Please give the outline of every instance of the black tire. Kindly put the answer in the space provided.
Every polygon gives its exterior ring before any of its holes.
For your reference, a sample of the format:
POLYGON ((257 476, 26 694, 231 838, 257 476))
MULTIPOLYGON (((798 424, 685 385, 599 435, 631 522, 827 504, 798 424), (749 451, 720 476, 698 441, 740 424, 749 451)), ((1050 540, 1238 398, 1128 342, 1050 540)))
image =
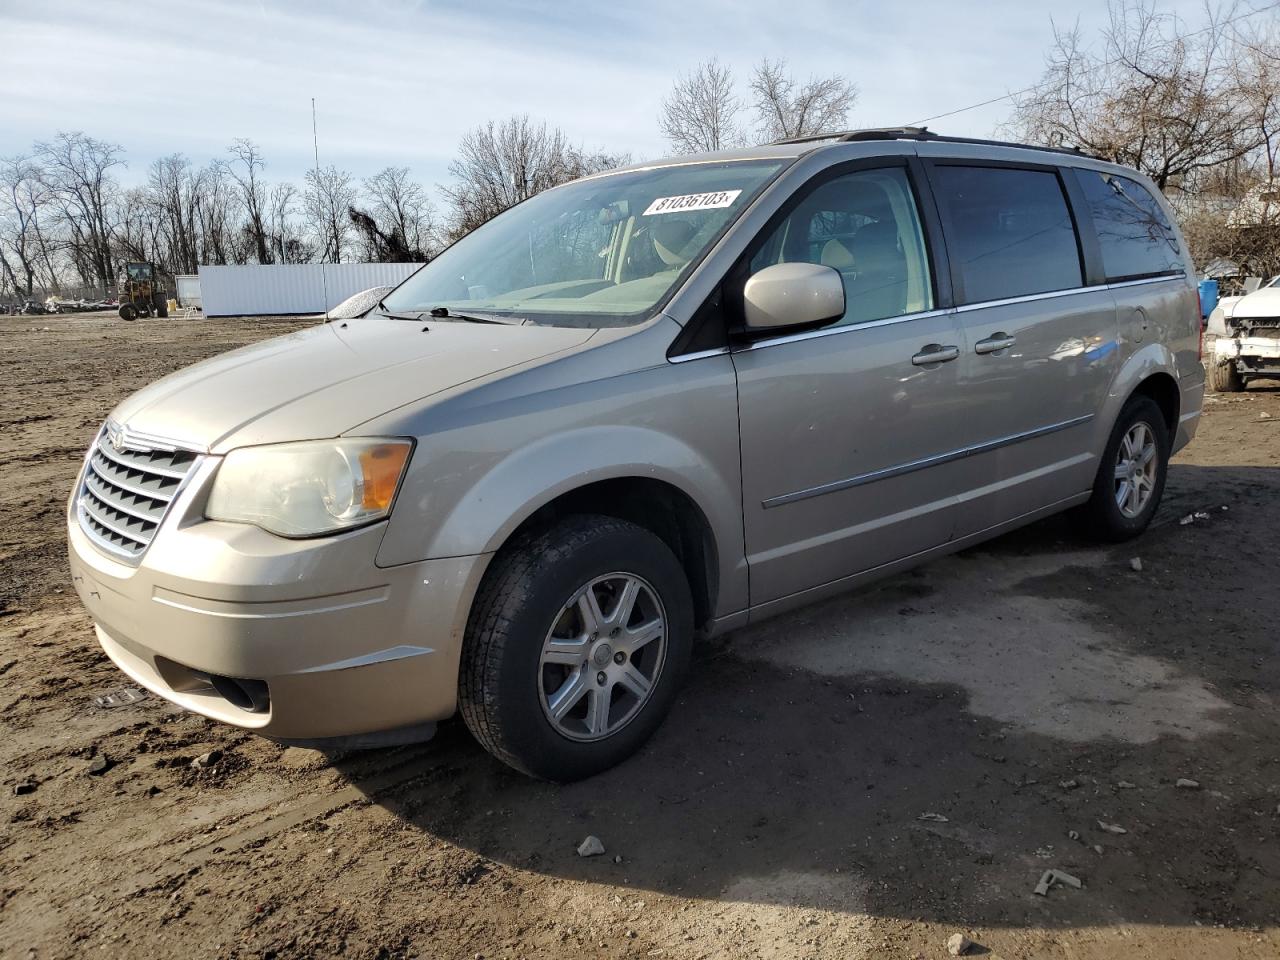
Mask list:
POLYGON ((1214 362, 1210 369, 1210 386, 1216 392, 1239 392, 1245 390, 1245 383, 1234 360, 1223 362, 1214 362))
POLYGON ((126 321, 134 321, 137 317, 137 311, 133 304, 128 302, 120 304, 118 310, 119 316, 126 321))
POLYGON ((1094 538, 1107 542, 1121 542, 1134 538, 1144 532, 1159 506, 1166 480, 1172 439, 1161 408, 1147 395, 1135 395, 1127 401, 1118 418, 1106 446, 1096 475, 1091 498, 1079 509, 1087 530, 1094 538), (1127 517, 1122 512, 1116 498, 1116 468, 1118 453, 1127 433, 1139 422, 1145 423, 1154 437, 1156 463, 1154 485, 1147 502, 1135 516, 1127 517))
POLYGON ((155 294, 153 298, 154 312, 157 317, 166 319, 169 315, 167 298, 162 294, 155 294))
POLYGON ((632 755, 652 735, 669 711, 688 670, 693 634, 693 605, 689 583, 677 558, 662 540, 640 526, 604 515, 573 515, 542 532, 523 537, 500 552, 485 577, 472 607, 462 649, 459 684, 460 711, 470 731, 485 749, 505 763, 533 777, 559 782, 575 781, 602 772, 632 755), (650 693, 631 719, 610 735, 594 741, 573 740, 556 728, 543 709, 540 658, 544 639, 567 601, 592 580, 617 571, 638 576, 650 584, 666 613, 665 654, 650 693))

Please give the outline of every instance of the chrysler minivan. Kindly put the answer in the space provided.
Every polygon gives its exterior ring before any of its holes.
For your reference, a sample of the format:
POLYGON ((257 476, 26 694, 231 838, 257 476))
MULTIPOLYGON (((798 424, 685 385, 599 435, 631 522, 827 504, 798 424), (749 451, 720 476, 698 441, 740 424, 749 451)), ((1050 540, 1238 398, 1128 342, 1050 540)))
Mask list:
POLYGON ((687 671, 694 636, 720 634, 1072 508, 1090 532, 1112 542, 1140 534, 1159 505, 1170 455, 1192 439, 1201 410, 1200 318, 1192 265, 1167 203, 1144 175, 1075 152, 960 139, 906 128, 854 132, 632 166, 553 188, 494 218, 425 265, 360 319, 334 321, 217 357, 162 379, 119 404, 92 443, 67 510, 71 572, 106 654, 137 683, 187 709, 283 741, 356 745, 422 740, 455 711, 494 756, 536 777, 566 781, 599 772, 635 751, 664 719, 687 671))

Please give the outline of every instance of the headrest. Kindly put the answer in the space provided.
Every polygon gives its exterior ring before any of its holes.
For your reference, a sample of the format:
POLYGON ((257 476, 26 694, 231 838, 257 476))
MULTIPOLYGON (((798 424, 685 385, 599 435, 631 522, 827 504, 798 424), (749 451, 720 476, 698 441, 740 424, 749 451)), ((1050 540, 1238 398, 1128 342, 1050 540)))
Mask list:
POLYGON ((655 250, 667 266, 683 266, 692 256, 686 253, 686 249, 697 231, 692 223, 685 219, 664 217, 651 229, 655 250))
POLYGON ((853 269, 855 262, 854 257, 847 245, 840 240, 834 238, 825 242, 820 255, 820 264, 840 270, 848 270, 853 269))

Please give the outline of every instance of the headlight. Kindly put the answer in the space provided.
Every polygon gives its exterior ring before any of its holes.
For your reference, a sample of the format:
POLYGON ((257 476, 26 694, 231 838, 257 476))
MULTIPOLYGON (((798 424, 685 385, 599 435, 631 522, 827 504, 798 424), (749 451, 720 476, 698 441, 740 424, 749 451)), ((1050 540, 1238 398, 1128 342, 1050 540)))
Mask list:
POLYGON ((208 519, 252 524, 284 537, 306 537, 338 532, 381 519, 389 513, 412 448, 411 441, 403 439, 339 439, 242 448, 230 452, 219 467, 205 512, 208 519))

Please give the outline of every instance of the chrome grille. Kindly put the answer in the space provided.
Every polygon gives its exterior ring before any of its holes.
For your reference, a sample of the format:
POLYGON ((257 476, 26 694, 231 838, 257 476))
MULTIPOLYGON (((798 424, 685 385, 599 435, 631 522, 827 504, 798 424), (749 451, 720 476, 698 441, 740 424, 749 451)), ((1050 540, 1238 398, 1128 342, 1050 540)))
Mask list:
POLYGON ((146 551, 168 509, 199 456, 194 452, 150 445, 130 439, 118 447, 112 441, 111 432, 104 426, 89 453, 77 498, 77 516, 81 529, 104 551, 134 562, 146 551))

